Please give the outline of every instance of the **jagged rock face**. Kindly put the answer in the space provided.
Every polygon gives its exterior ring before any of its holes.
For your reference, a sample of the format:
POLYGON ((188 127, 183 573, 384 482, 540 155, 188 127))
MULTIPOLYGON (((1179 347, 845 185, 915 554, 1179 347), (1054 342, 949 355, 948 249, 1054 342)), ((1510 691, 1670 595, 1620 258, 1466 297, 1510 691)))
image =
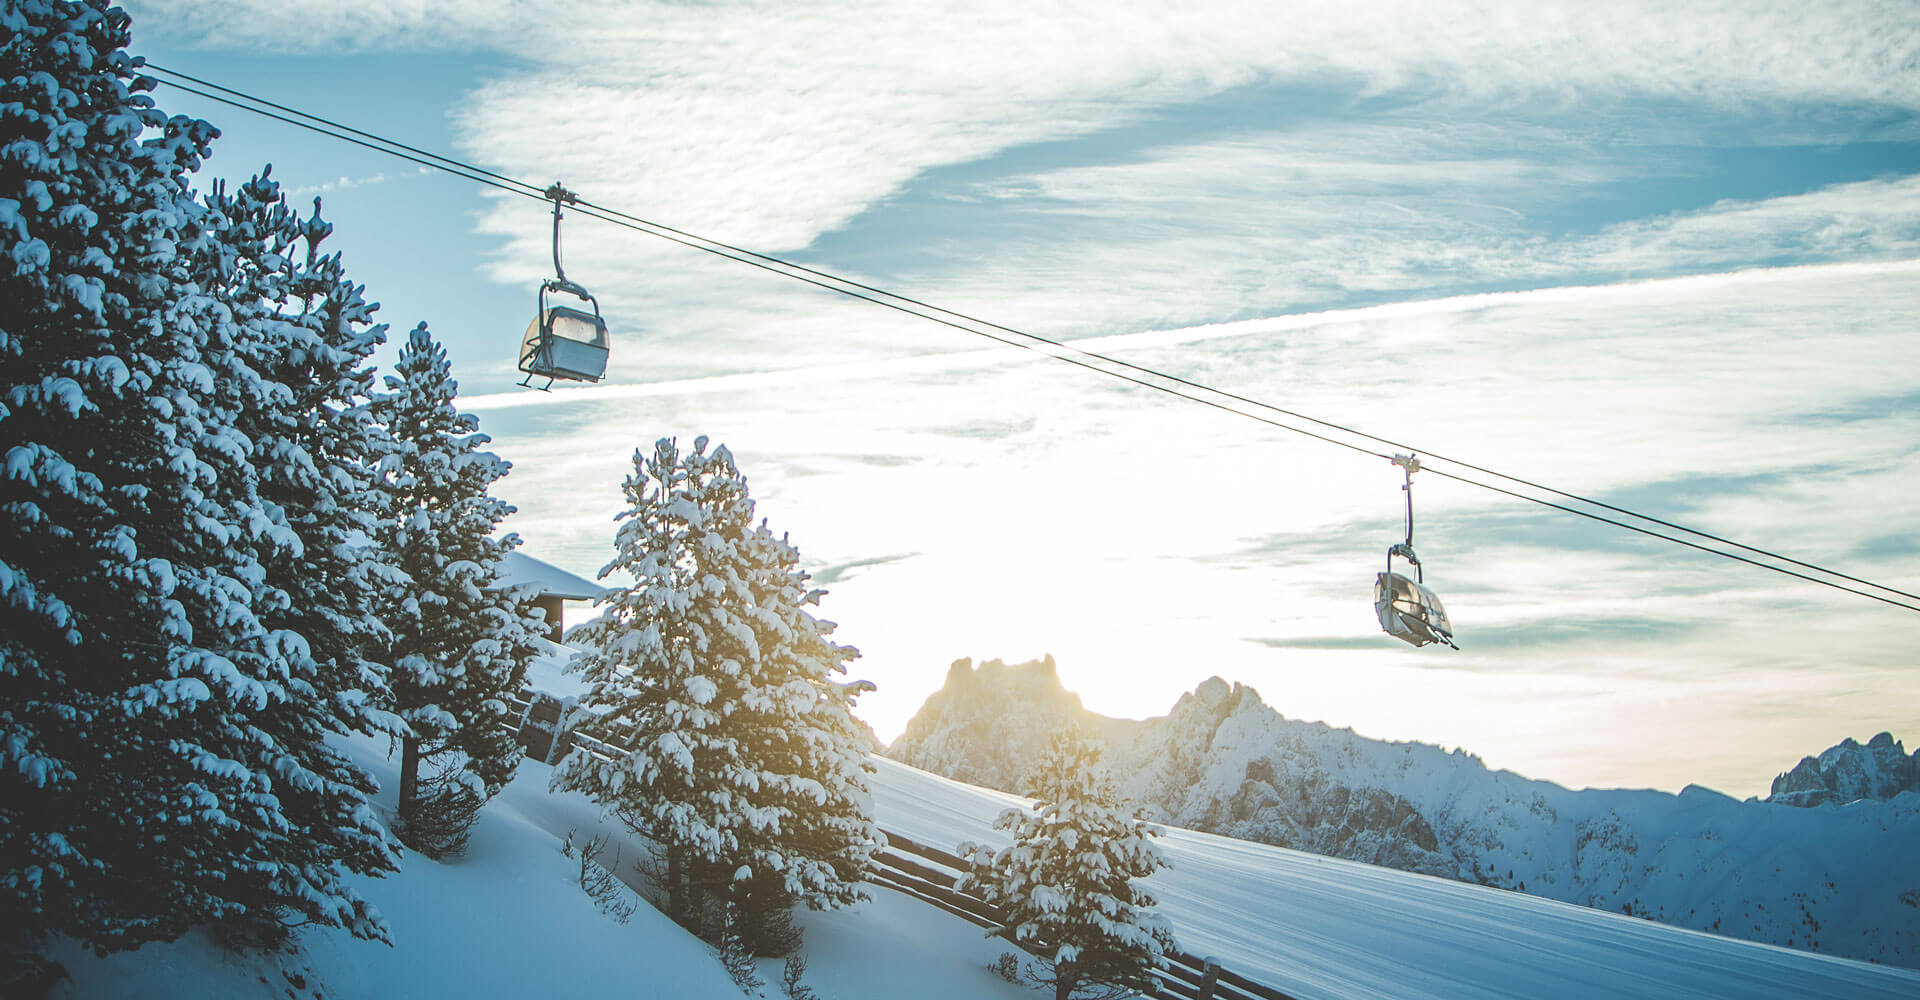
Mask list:
POLYGON ((1233 837, 1429 874, 1458 877, 1461 867, 1443 850, 1433 826, 1413 803, 1385 788, 1351 783, 1348 775, 1331 773, 1294 727, 1263 702, 1255 690, 1213 678, 1182 698, 1168 716, 1138 724, 1124 741, 1109 742, 1109 761, 1122 778, 1122 789, 1154 820, 1233 837))
POLYGON ((1095 717, 1084 709, 1078 696, 1061 686, 1052 656, 1038 660, 1009 666, 1000 660, 987 661, 975 668, 971 659, 956 660, 951 666, 944 687, 929 698, 885 753, 894 760, 961 781, 1018 793, 1029 762, 1036 759, 1050 734, 1066 726, 1091 725, 1095 717))
POLYGON ((1775 778, 1767 802, 1805 807, 1867 799, 1887 800, 1905 791, 1920 791, 1920 750, 1910 757, 1905 753, 1903 744, 1886 731, 1874 736, 1864 747, 1851 737, 1817 756, 1804 757, 1793 769, 1775 778))

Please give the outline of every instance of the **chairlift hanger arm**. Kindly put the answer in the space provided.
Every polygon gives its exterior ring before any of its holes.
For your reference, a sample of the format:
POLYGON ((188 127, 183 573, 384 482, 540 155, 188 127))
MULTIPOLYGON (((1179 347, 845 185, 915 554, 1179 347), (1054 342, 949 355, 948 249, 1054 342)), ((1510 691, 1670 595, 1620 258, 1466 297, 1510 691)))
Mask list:
POLYGON ((553 202, 553 219, 552 250, 555 270, 559 286, 572 292, 580 287, 567 281, 562 264, 561 253, 561 224, 563 217, 562 204, 578 204, 579 198, 560 183, 556 182, 545 190, 544 196, 553 202))
POLYGON ((1419 471, 1421 467, 1420 459, 1414 454, 1401 455, 1396 453, 1391 459, 1394 465, 1403 469, 1405 479, 1401 488, 1406 496, 1406 538, 1404 546, 1396 546, 1396 550, 1404 547, 1404 554, 1412 564, 1419 566, 1418 560, 1412 556, 1414 531, 1413 509, 1411 490, 1413 473, 1419 471))

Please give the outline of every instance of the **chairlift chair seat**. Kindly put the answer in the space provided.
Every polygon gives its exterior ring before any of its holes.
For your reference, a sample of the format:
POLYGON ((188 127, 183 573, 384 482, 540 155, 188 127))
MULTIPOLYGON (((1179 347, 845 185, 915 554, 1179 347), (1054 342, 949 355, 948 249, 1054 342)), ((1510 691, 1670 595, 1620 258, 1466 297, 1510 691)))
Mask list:
POLYGON ((564 306, 544 307, 528 327, 522 351, 520 369, 530 375, 555 379, 596 382, 604 377, 609 357, 609 339, 606 323, 597 313, 564 306))
POLYGON ((1450 621, 1438 597, 1422 584, 1395 572, 1388 571, 1377 574, 1375 589, 1375 604, 1377 617, 1386 632, 1417 647, 1437 642, 1455 648, 1450 621))

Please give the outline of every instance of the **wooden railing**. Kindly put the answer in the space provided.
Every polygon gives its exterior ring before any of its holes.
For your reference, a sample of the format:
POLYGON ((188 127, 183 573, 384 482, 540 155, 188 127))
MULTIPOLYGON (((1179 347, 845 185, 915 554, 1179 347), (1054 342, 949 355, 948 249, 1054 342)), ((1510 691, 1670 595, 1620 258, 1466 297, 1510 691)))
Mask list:
MULTIPOLYGON (((976 895, 957 889, 960 877, 969 867, 960 856, 890 831, 883 831, 888 844, 873 854, 867 877, 872 883, 907 895, 992 931, 1004 930, 1009 922, 1004 913, 976 895)), ((1154 983, 1146 995, 1171 1000, 1295 1000, 1292 996, 1222 967, 1217 961, 1176 950, 1166 955, 1166 966, 1153 970, 1154 983)), ((563 729, 564 705, 529 692, 512 702, 515 735, 534 757, 554 763, 574 748, 610 761, 628 751, 576 730, 563 729)))
MULTIPOLYGON (((960 876, 967 870, 967 862, 956 855, 892 832, 886 832, 887 846, 874 854, 869 881, 907 894, 992 931, 1008 925, 1004 914, 977 896, 955 888, 960 876)), ((1218 962, 1182 951, 1167 953, 1167 966, 1154 970, 1156 982, 1149 996, 1187 1000, 1295 1000, 1290 995, 1221 967, 1218 962)))

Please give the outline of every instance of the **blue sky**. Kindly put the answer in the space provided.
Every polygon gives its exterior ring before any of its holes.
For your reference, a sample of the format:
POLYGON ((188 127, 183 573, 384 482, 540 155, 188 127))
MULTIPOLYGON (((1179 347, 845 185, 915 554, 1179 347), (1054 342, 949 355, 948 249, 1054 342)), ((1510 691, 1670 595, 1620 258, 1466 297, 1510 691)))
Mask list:
MULTIPOLYGON (((136 50, 161 64, 541 183, 558 179, 595 201, 1303 411, 1916 591, 1914 495, 1920 491, 1920 15, 1910 3, 1756 4, 896 4, 494 4, 134 2, 136 50)), ((351 270, 396 328, 425 319, 448 344, 466 396, 517 470, 503 486, 531 552, 590 575, 608 558, 620 477, 632 450, 663 434, 710 434, 735 449, 773 526, 788 531, 831 588, 823 606, 879 687, 863 713, 890 737, 959 658, 1058 658, 1064 680, 1099 712, 1147 716, 1213 673, 1256 686, 1279 710, 1384 737, 1466 746, 1496 766, 1576 785, 1710 785, 1744 795, 1840 737, 1920 733, 1920 618, 1429 477, 1416 486, 1419 549, 1458 626, 1462 652, 1412 650, 1380 634, 1369 607, 1371 578, 1402 525, 1392 466, 589 221, 568 223, 567 272, 600 295, 619 339, 606 385, 542 395, 514 388, 513 349, 549 263, 542 207, 164 89, 163 106, 222 125, 210 174, 245 177, 266 161, 294 193, 322 196, 351 270)))

